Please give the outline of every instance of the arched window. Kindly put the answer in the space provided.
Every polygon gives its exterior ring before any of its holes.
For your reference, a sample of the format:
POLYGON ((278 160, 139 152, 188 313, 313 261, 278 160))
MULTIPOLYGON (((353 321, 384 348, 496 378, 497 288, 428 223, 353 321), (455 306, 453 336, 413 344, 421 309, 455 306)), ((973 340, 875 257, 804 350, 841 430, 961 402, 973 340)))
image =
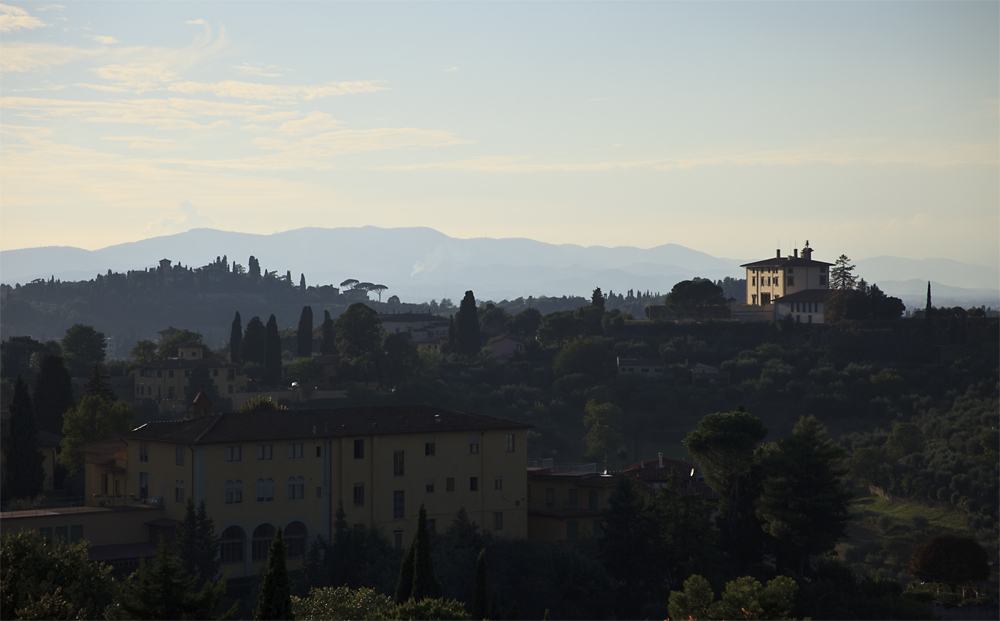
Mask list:
POLYGON ((220 544, 221 563, 239 563, 244 561, 245 549, 245 533, 242 528, 235 526, 231 526, 222 533, 220 544))
POLYGON ((304 499, 304 477, 288 477, 287 482, 287 500, 293 500, 304 499))
POLYGON ((257 527, 253 533, 252 546, 252 561, 262 561, 267 560, 269 550, 271 543, 275 537, 276 531, 274 526, 265 523, 257 527))
POLYGON ((225 484, 225 504, 238 504, 242 503, 243 487, 242 480, 238 479, 234 481, 228 479, 225 484))
POLYGON ((257 502, 270 502, 274 500, 274 482, 273 478, 266 478, 268 479, 258 478, 256 486, 257 502))
POLYGON ((305 555, 307 537, 308 535, 306 526, 302 522, 294 521, 287 525, 286 529, 284 530, 283 537, 286 544, 286 556, 290 558, 301 557, 305 555))

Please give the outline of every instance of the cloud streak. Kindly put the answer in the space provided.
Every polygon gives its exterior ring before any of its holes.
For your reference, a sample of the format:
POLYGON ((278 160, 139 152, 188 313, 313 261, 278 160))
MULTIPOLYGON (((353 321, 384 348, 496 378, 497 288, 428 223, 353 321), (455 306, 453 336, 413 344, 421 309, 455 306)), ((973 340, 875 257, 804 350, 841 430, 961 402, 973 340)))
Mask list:
POLYGON ((27 30, 49 26, 37 18, 32 16, 25 10, 18 7, 2 4, 0 4, 0 32, 6 33, 23 29, 27 30))

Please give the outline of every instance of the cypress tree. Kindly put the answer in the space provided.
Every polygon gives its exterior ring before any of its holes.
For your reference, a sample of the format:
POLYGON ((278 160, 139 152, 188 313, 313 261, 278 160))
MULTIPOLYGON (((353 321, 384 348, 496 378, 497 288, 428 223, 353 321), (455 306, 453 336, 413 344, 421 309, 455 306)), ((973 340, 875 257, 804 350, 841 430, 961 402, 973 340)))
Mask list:
POLYGON ((460 306, 456 323, 456 339, 457 351, 461 354, 471 358, 477 354, 480 348, 480 327, 474 294, 471 290, 466 292, 460 306))
POLYGON ((226 589, 226 580, 205 583, 199 591, 196 587, 196 576, 183 576, 183 570, 178 560, 168 554, 166 544, 161 540, 157 554, 151 566, 141 559, 139 569, 133 581, 126 583, 122 593, 113 606, 118 609, 118 618, 137 619, 209 619, 216 613, 226 589))
POLYGON ((248 323, 244 332, 243 343, 243 362, 254 363, 263 367, 265 351, 266 329, 261 319, 255 315, 248 323))
POLYGON ((449 314, 448 341, 448 347, 449 351, 455 351, 457 340, 455 320, 454 314, 449 314))
POLYGON ((322 325, 322 331, 321 354, 326 355, 331 355, 336 353, 334 322, 328 310, 324 310, 324 319, 322 325))
POLYGON ((931 283, 932 282, 928 281, 927 290, 925 310, 925 316, 924 318, 926 327, 929 328, 932 326, 932 304, 931 287, 931 283))
POLYGON ((231 363, 237 365, 242 363, 243 340, 242 336, 243 332, 241 319, 239 311, 236 311, 235 317, 233 321, 231 329, 230 348, 230 355, 231 363))
POLYGON ((111 386, 105 379, 110 379, 110 376, 103 376, 100 371, 100 365, 96 363, 93 366, 92 375, 85 386, 84 395, 94 395, 99 397, 111 405, 116 402, 118 398, 111 386))
POLYGON ((186 505, 185 518, 178 523, 175 547, 183 568, 189 574, 199 576, 196 584, 199 589, 205 582, 211 580, 218 572, 220 563, 218 557, 220 543, 214 532, 214 521, 207 516, 206 504, 203 499, 196 510, 193 500, 189 497, 186 505))
POLYGON ((399 605, 410 599, 413 585, 415 545, 411 545, 404 556, 401 566, 398 583, 395 594, 394 602, 399 605))
POLYGON ((280 334, 278 329, 275 315, 271 314, 266 326, 263 368, 263 381, 265 385, 273 386, 279 384, 281 380, 281 351, 280 334))
POLYGON ((278 528, 269 550, 268 559, 268 565, 260 588, 257 607, 254 612, 254 619, 259 621, 264 620, 287 620, 294 619, 291 608, 291 594, 285 559, 286 547, 283 541, 282 529, 278 528))
POLYGON ((10 419, 8 436, 5 443, 5 463, 2 474, 3 493, 8 498, 30 498, 38 495, 41 490, 44 478, 43 462, 44 458, 37 448, 37 427, 27 384, 18 373, 10 405, 10 419))
POLYGON ((297 357, 302 358, 307 358, 312 356, 313 313, 311 306, 304 306, 301 313, 297 333, 297 357))
POLYGON ((475 579, 474 594, 472 604, 472 611, 471 615, 473 619, 486 619, 489 617, 488 604, 488 588, 487 579, 486 550, 482 549, 477 558, 475 579))
POLYGON ((436 599, 441 597, 441 587, 434 575, 430 549, 429 536, 426 526, 426 510, 422 503, 419 513, 417 530, 411 549, 414 549, 413 570, 413 585, 410 597, 417 602, 426 599, 436 599))
POLYGON ((305 292, 307 288, 306 285, 306 280, 304 276, 304 273, 300 273, 300 281, 299 285, 300 291, 305 292))
POLYGON ((71 377, 61 356, 53 355, 46 355, 43 359, 36 379, 34 393, 35 418, 39 429, 53 433, 61 434, 63 425, 63 414, 75 406, 73 395, 71 377))

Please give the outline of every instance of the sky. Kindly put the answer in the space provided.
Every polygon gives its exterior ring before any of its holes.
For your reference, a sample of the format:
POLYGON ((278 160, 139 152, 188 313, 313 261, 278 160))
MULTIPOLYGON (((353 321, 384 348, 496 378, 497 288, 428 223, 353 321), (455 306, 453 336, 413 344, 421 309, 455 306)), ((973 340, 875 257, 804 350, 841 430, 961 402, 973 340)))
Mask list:
POLYGON ((0 6, 0 249, 61 245, 91 249, 203 227, 266 234, 308 226, 428 226, 454 237, 522 237, 559 244, 652 247, 672 242, 725 258, 757 259, 809 243, 828 261, 843 253, 854 259, 891 255, 918 259, 940 257, 997 267, 1000 259, 1000 2, 689 3, 685 2, 433 2, 10 2, 0 6))

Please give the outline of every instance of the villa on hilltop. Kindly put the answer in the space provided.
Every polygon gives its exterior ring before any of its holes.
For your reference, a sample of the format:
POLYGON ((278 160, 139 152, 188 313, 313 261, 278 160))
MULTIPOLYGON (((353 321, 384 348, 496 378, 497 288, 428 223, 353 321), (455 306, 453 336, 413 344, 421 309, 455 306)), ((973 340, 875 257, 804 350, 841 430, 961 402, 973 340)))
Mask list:
POLYGON ((796 323, 824 323, 825 306, 829 295, 829 272, 831 263, 814 260, 812 256, 813 250, 807 241, 801 253, 796 249, 793 256, 782 257, 780 248, 775 257, 742 265, 746 270, 747 291, 745 305, 733 308, 732 318, 742 321, 780 321, 790 316, 796 323))

